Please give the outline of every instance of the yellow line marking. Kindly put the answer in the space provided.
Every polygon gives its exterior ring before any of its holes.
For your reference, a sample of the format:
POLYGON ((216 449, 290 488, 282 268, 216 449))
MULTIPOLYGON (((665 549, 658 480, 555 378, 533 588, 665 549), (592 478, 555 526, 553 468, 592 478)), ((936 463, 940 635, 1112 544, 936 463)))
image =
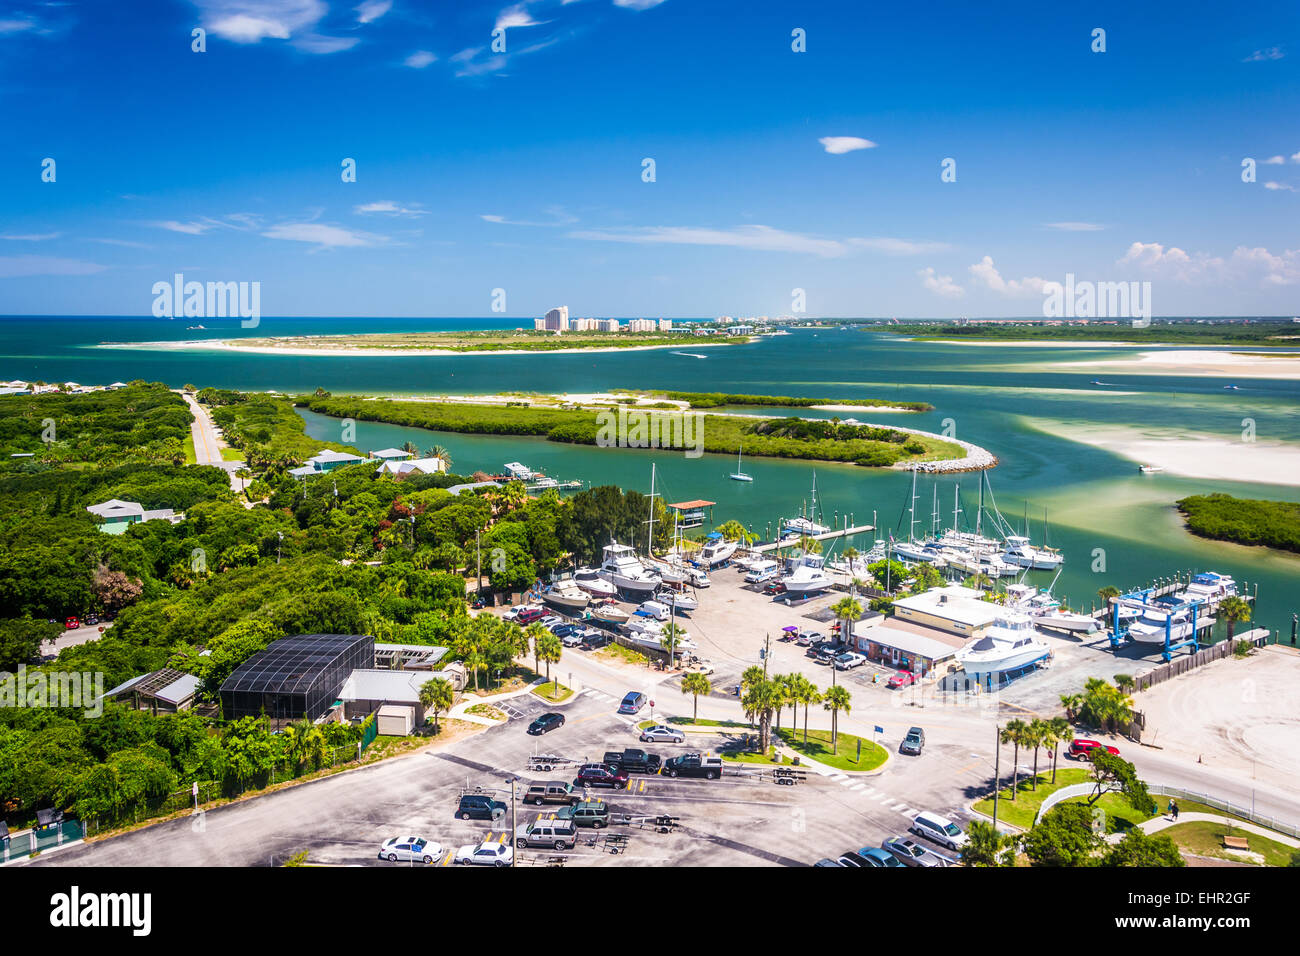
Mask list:
POLYGON ((447 866, 451 864, 454 854, 451 850, 448 850, 445 857, 442 861, 440 865, 443 866, 447 866))

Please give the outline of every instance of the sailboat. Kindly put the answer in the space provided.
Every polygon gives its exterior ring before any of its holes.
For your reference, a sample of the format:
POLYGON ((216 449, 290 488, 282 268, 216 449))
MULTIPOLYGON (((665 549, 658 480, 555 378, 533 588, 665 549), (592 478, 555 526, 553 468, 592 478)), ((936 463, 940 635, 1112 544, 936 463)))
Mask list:
POLYGON ((729 475, 730 479, 746 482, 753 482, 752 476, 746 473, 741 470, 741 457, 743 453, 743 444, 738 452, 738 456, 737 471, 729 475))
POLYGON ((807 514, 784 521, 781 528, 782 533, 788 535, 817 535, 829 532, 830 528, 817 522, 813 519, 817 514, 817 499, 815 470, 814 469, 812 479, 811 504, 807 507, 807 514))

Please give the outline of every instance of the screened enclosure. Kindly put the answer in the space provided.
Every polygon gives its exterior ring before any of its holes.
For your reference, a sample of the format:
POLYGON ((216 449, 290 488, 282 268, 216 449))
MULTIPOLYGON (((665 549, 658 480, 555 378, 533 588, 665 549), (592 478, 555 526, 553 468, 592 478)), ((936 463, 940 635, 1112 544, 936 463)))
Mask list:
POLYGON ((220 693, 224 716, 229 720, 264 714, 272 719, 289 720, 320 717, 331 707, 349 674, 355 669, 374 667, 374 639, 368 635, 293 635, 278 640, 240 665, 221 686, 220 693))

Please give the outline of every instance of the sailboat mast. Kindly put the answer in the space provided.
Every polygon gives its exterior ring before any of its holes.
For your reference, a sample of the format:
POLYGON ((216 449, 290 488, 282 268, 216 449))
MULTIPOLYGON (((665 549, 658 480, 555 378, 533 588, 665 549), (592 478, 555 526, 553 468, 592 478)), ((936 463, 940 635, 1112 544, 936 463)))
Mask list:
POLYGON ((652 556, 653 535, 655 487, 656 467, 654 462, 652 462, 652 469, 649 499, 649 516, 648 525, 647 556, 652 556))
POLYGON ((980 535, 982 524, 984 485, 985 480, 987 480, 987 472, 982 470, 981 473, 981 478, 979 486, 979 495, 977 515, 975 527, 975 532, 978 537, 980 535))
POLYGON ((917 498, 916 489, 916 482, 917 470, 913 468, 913 476, 909 512, 910 517, 908 543, 915 541, 915 525, 916 521, 915 514, 915 503, 917 498))
POLYGON ((938 538, 939 516, 937 485, 937 477, 933 489, 932 516, 932 523, 931 538, 938 538))
POLYGON ((960 510, 959 497, 959 483, 955 483, 954 490, 954 513, 953 532, 960 532, 959 519, 960 510))

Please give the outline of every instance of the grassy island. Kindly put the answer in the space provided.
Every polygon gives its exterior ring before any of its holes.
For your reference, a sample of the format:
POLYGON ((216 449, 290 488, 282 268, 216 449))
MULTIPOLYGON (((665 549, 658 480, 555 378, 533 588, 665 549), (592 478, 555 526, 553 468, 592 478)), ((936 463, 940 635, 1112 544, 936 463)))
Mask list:
POLYGON ((1244 322, 1206 324, 1155 320, 1147 328, 1134 328, 1128 320, 1118 320, 1117 324, 1106 325, 1094 320, 1085 325, 1047 325, 1041 320, 1027 320, 972 324, 934 323, 917 323, 893 325, 886 327, 892 333, 920 340, 1035 342, 1093 342, 1100 341, 1141 345, 1169 344, 1195 346, 1300 347, 1300 326, 1285 320, 1263 320, 1244 322))
POLYGON ((746 344, 752 338, 748 336, 711 336, 703 343, 690 334, 681 332, 633 332, 570 331, 559 333, 527 329, 464 330, 440 332, 374 333, 228 339, 222 345, 234 349, 326 352, 391 351, 396 353, 425 352, 540 352, 600 350, 654 347, 746 344))
POLYGON ((1191 496, 1177 501, 1177 507, 1184 516, 1188 529, 1198 536, 1250 545, 1263 545, 1300 554, 1300 503, 1238 498, 1225 494, 1191 496))

